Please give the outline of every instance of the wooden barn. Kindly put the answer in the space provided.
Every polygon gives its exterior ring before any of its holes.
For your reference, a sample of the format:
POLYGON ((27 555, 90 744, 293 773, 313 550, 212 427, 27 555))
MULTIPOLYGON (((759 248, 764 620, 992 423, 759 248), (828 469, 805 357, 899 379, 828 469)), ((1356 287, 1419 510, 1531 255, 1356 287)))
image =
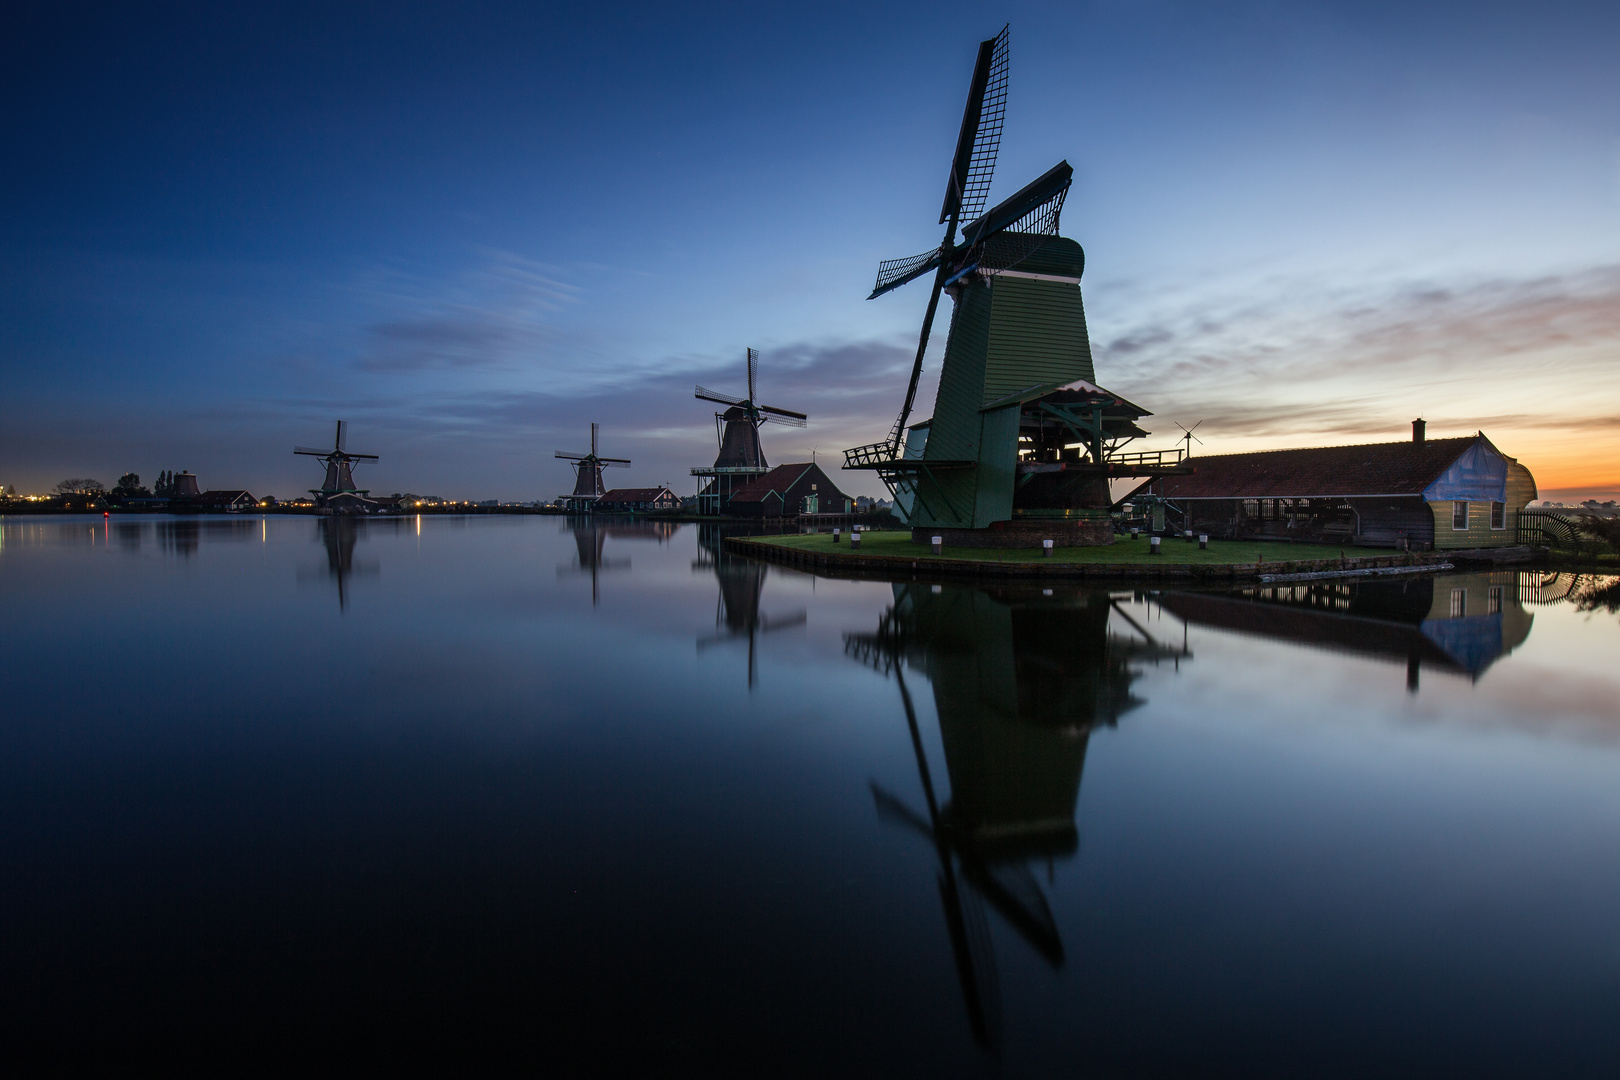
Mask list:
POLYGON ((802 514, 836 514, 851 513, 853 501, 842 492, 815 463, 799 463, 779 466, 753 479, 732 494, 725 511, 729 516, 770 518, 793 517, 802 514))
POLYGON ((667 487, 650 488, 611 489, 593 501, 592 513, 641 513, 679 510, 680 499, 667 487))
POLYGON ((1194 457, 1192 474, 1155 478, 1132 493, 1162 498, 1169 528, 1183 527, 1225 539, 1271 539, 1428 549, 1465 549, 1514 545, 1517 541, 1517 515, 1538 494, 1531 471, 1498 450, 1481 432, 1473 437, 1426 439, 1423 420, 1414 421, 1412 441, 1194 457))

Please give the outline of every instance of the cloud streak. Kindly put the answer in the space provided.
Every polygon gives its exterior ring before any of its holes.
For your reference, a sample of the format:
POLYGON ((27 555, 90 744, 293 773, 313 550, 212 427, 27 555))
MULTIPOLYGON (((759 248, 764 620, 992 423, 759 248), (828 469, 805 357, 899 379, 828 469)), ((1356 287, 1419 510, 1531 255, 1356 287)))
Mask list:
POLYGON ((581 303, 581 289, 562 280, 558 270, 508 252, 485 252, 485 265, 436 291, 426 283, 394 272, 366 289, 370 303, 387 311, 388 315, 368 327, 368 337, 354 365, 359 371, 376 374, 405 374, 441 369, 507 369, 544 358, 556 333, 550 319, 560 310, 581 303))

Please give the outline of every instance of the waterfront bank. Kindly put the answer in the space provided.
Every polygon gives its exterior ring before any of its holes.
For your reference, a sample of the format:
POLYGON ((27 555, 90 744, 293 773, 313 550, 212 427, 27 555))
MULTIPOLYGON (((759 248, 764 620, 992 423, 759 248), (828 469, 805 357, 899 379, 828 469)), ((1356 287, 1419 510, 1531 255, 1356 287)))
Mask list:
MULTIPOLYGON (((1332 546, 1241 541, 1210 541, 1207 549, 1184 540, 1164 538, 1159 555, 1152 554, 1149 539, 1121 540, 1109 546, 1055 548, 1051 557, 1035 554, 1029 549, 945 549, 938 555, 910 540, 909 532, 865 532, 857 550, 843 534, 835 544, 830 534, 726 538, 729 550, 804 569, 909 576, 922 572, 954 577, 1071 579, 1142 578, 1225 581, 1258 580, 1278 574, 1313 574, 1376 570, 1430 573, 1449 568, 1458 553, 1377 551, 1332 546)), ((1528 561, 1531 553, 1525 548, 1522 561, 1528 561)))

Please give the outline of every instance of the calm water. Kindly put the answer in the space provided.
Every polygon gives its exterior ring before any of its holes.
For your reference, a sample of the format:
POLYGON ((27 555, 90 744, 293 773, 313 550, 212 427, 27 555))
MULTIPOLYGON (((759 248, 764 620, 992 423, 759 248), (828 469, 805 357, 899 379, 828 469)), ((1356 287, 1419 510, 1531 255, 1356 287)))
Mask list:
POLYGON ((766 1075, 1611 1076, 1620 1048, 1620 617, 1579 610, 1592 581, 1505 573, 1243 596, 821 579, 726 556, 708 529, 627 526, 577 533, 557 518, 160 519, 0 521, 5 711, 0 730, 0 935, 5 1056, 197 1058, 218 1065, 496 1059, 589 1072, 632 1060, 671 1071, 726 1066, 766 1075))

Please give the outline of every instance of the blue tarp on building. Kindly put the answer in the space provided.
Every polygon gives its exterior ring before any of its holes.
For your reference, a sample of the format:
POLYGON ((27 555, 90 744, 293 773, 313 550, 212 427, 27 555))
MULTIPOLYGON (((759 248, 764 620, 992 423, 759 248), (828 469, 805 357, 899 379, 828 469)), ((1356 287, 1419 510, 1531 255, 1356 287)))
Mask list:
POLYGON ((1480 438, 1464 451, 1422 494, 1426 501, 1506 502, 1507 460, 1480 438))

